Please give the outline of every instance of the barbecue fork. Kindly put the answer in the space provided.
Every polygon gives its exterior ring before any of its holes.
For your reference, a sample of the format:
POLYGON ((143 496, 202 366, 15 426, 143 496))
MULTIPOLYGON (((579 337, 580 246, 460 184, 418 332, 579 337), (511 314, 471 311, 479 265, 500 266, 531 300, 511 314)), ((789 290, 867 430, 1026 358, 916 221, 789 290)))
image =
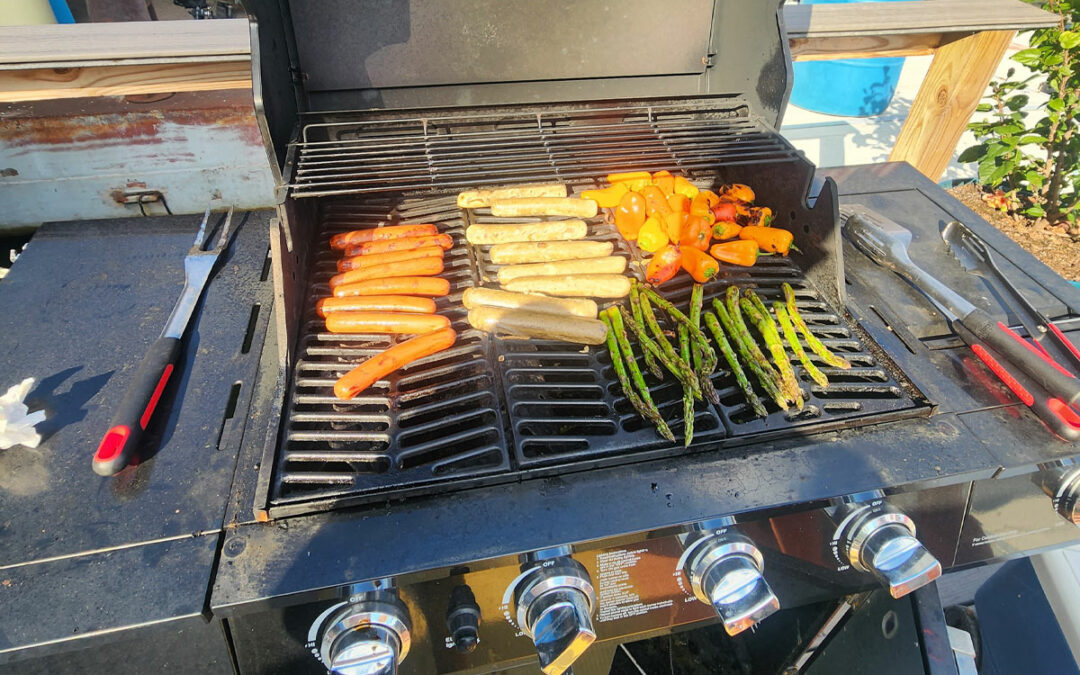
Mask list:
POLYGON ((206 209, 193 245, 184 259, 185 279, 184 289, 172 312, 160 337, 152 344, 138 368, 113 417, 110 427, 102 439, 94 455, 92 465, 95 472, 103 476, 114 475, 128 464, 174 370, 182 347, 182 340, 199 299, 222 252, 227 247, 234 209, 230 205, 220 236, 212 248, 205 250, 207 225, 211 214, 211 203, 206 209))

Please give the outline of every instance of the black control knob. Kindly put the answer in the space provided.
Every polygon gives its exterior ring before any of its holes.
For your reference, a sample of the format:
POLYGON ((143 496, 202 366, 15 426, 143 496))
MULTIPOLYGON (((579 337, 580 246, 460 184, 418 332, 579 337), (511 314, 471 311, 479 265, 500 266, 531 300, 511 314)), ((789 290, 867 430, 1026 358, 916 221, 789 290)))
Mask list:
POLYGON ((514 604, 518 627, 533 640, 538 655, 541 671, 546 675, 560 675, 568 670, 573 663, 597 639, 591 616, 596 608, 596 594, 585 566, 568 557, 559 557, 545 560, 534 565, 520 578, 514 590, 514 604))
POLYGON ((467 585, 460 585, 451 590, 446 620, 449 632, 455 647, 460 653, 467 653, 473 651, 479 643, 479 628, 481 621, 481 613, 471 588, 467 585))

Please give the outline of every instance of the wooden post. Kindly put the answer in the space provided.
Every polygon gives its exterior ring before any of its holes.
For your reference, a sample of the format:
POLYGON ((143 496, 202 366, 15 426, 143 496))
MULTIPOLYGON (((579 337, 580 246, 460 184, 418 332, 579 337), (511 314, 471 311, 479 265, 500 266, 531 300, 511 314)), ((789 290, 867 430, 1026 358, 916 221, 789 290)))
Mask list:
POLYGON ((940 47, 935 55, 889 157, 890 161, 907 161, 932 180, 938 181, 951 159, 961 136, 1016 31, 983 31, 940 47))

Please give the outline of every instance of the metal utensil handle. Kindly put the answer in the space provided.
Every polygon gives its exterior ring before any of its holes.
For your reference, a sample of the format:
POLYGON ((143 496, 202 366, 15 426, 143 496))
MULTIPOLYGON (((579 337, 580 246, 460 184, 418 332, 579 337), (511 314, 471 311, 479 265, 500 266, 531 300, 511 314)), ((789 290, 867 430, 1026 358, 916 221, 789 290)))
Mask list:
POLYGON ((114 475, 127 465, 156 408, 162 394, 174 370, 181 347, 181 341, 176 338, 163 337, 158 339, 152 344, 138 368, 114 415, 109 429, 105 434, 94 455, 92 464, 94 472, 103 476, 114 475))
POLYGON ((1010 370, 1000 361, 991 348, 987 348, 968 328, 958 322, 954 327, 959 336, 970 346, 973 352, 1016 396, 1036 414, 1052 433, 1068 441, 1080 440, 1080 416, 1059 398, 1047 396, 1030 377, 1016 367, 1010 370))
POLYGON ((1075 404, 1080 398, 1080 380, 1064 374, 1037 354, 1013 338, 1005 325, 995 320, 983 310, 977 309, 963 317, 959 321, 979 339, 990 346, 1016 368, 1024 371, 1040 386, 1052 396, 1061 398, 1069 405, 1075 404))

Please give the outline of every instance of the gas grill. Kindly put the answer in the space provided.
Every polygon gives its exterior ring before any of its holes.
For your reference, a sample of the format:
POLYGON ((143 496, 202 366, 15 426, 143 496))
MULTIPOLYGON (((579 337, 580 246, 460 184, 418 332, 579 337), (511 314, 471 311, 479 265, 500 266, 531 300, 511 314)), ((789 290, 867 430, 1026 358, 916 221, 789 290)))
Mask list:
MULTIPOLYGON (((13 581, 12 610, 0 622, 0 672, 49 672, 111 662, 140 636, 167 646, 137 652, 136 672, 173 662, 204 672, 473 673, 501 671, 607 673, 618 645, 712 623, 741 640, 773 613, 883 586, 896 598, 915 591, 924 607, 941 570, 990 562, 1076 540, 1076 447, 1056 440, 963 350, 943 320, 911 288, 842 241, 838 205, 864 203, 915 231, 912 255, 1000 320, 1019 323, 941 251, 936 228, 955 217, 972 227, 1009 263, 1005 272, 1065 331, 1080 334, 1080 294, 906 164, 818 170, 777 133, 790 85, 790 61, 778 3, 692 0, 658 34, 653 3, 561 3, 409 1, 407 12, 373 1, 246 2, 257 23, 253 102, 276 198, 244 217, 230 258, 212 281, 174 386, 175 412, 150 427, 144 460, 104 483, 87 469, 48 491, 47 510, 28 497, 7 527, 26 551, 0 567, 13 581), (493 285, 498 271, 486 248, 465 242, 468 225, 511 221, 455 206, 458 190, 551 181, 585 191, 610 171, 665 169, 701 184, 748 183, 799 241, 801 256, 763 258, 753 268, 727 268, 705 288, 706 304, 732 284, 753 288, 769 303, 790 282, 801 312, 827 345, 853 363, 852 370, 828 370, 828 389, 803 381, 806 409, 753 417, 723 367, 712 377, 721 403, 698 402, 692 446, 667 444, 637 416, 623 395, 605 348, 494 337, 469 327, 460 297, 467 288, 493 285), (336 270, 328 239, 336 233, 397 222, 431 222, 454 239, 444 261, 451 294, 436 301, 459 335, 453 348, 410 364, 347 402, 333 396, 335 379, 398 337, 328 334, 314 309, 336 270), (78 586, 62 602, 103 608, 89 629, 74 610, 49 623, 39 598, 78 586), (61 503, 74 515, 63 545, 41 541, 61 503), (133 502, 153 517, 124 525, 111 514, 133 502), (155 590, 146 603, 118 589, 127 585, 155 590), (873 552, 897 549, 887 566, 873 552), (103 529, 96 545, 82 531, 103 529)), ((50 375, 56 340, 102 336, 91 370, 105 372, 121 331, 140 327, 143 316, 93 323, 75 290, 97 287, 85 263, 57 271, 48 254, 96 251, 112 277, 123 276, 122 257, 105 240, 128 243, 138 277, 163 278, 159 251, 188 236, 197 216, 45 226, 0 288, 0 317, 44 298, 81 319, 78 331, 56 318, 0 333, 20 337, 4 362, 13 372, 50 375)), ((42 446, 85 443, 109 419, 108 387, 42 446)), ((158 281, 137 304, 136 290, 117 288, 114 303, 154 316, 171 289, 158 281)), ((593 218, 587 237, 612 243, 639 275, 640 256, 611 226, 593 218)), ((675 382, 653 382, 653 394, 678 436, 681 404, 675 382)), ((659 290, 676 305, 688 304, 690 282, 676 279, 659 290)), ((924 623, 923 641, 941 638, 924 623)))

